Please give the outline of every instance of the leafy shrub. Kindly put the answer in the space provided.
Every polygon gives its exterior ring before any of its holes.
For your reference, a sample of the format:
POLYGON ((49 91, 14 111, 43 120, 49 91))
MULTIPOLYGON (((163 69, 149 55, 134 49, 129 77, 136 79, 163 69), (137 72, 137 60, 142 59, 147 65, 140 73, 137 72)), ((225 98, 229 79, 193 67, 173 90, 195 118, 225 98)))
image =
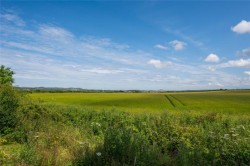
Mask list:
POLYGON ((8 85, 0 85, 0 134, 3 135, 12 132, 16 125, 17 120, 16 119, 16 111, 19 105, 19 96, 15 89, 12 87, 8 85))

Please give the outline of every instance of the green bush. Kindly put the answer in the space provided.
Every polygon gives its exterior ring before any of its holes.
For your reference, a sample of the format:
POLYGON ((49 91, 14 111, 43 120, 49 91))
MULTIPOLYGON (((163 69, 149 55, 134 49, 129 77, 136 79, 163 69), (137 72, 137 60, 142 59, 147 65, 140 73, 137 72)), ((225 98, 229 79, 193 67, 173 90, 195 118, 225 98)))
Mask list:
POLYGON ((0 134, 3 135, 7 134, 11 132, 12 132, 16 125, 16 111, 19 105, 19 96, 15 89, 12 87, 8 85, 0 85, 0 134))

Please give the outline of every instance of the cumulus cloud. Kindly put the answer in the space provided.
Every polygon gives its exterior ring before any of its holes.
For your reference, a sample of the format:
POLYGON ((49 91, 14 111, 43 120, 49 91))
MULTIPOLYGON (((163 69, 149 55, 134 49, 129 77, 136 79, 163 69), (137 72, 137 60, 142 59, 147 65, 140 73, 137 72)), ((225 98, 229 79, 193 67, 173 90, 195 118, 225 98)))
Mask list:
POLYGON ((245 71, 244 73, 250 76, 250 71, 245 71))
POLYGON ((242 21, 238 23, 238 24, 231 28, 232 31, 240 34, 249 33, 250 33, 250 21, 248 21, 242 20, 242 21))
POLYGON ((219 67, 225 68, 228 67, 250 67, 250 59, 240 59, 238 60, 231 60, 225 63, 220 64, 219 67))
POLYGON ((206 57, 204 61, 207 62, 214 62, 215 63, 220 61, 220 59, 218 55, 212 53, 210 54, 206 57))
POLYGON ((183 50, 187 44, 184 42, 176 40, 174 40, 168 43, 177 51, 182 50, 183 50))
MULTIPOLYGON (((214 71, 218 69, 225 68, 234 68, 232 67, 241 68, 249 68, 250 66, 250 59, 240 59, 236 60, 230 60, 224 63, 222 63, 210 66, 206 66, 206 67, 208 70, 213 72, 214 71)), ((246 71, 245 74, 246 74, 250 71, 246 71)))
POLYGON ((160 44, 158 44, 153 47, 164 50, 168 50, 168 47, 160 44))
POLYGON ((159 60, 152 59, 148 61, 148 64, 152 65, 157 68, 161 68, 162 66, 162 62, 159 60))
POLYGON ((240 56, 250 56, 250 47, 248 48, 247 48, 237 52, 237 55, 240 56))
POLYGON ((153 59, 152 59, 148 61, 148 64, 152 65, 156 68, 161 68, 166 67, 172 65, 172 62, 170 61, 165 61, 163 62, 159 60, 153 59))

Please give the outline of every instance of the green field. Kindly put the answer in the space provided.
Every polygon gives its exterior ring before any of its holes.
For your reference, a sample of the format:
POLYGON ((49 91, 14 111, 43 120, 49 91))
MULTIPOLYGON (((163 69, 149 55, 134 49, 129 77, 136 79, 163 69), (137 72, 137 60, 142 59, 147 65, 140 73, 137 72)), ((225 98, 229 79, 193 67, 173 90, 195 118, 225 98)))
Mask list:
POLYGON ((191 111, 195 113, 212 112, 224 113, 243 114, 250 114, 250 91, 209 91, 207 92, 187 92, 165 93, 35 93, 29 94, 33 99, 51 103, 56 103, 70 105, 80 106, 92 108, 96 110, 111 109, 133 112, 154 112, 177 111, 191 111))
POLYGON ((2 119, 4 129, 1 129, 0 140, 0 165, 18 165, 37 166, 41 165, 70 166, 108 165, 121 166, 125 165, 132 166, 142 166, 153 165, 157 166, 170 165, 174 166, 191 165, 242 165, 247 166, 250 162, 250 91, 217 91, 195 92, 149 93, 39 93, 21 93, 10 87, 0 88, 0 112, 4 115, 2 119))

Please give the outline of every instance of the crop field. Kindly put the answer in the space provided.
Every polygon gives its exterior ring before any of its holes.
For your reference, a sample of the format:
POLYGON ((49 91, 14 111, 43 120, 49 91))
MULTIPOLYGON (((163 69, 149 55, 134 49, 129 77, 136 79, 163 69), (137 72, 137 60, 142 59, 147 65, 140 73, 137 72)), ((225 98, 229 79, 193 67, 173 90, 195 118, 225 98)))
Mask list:
POLYGON ((178 166, 187 165, 249 165, 250 161, 250 91, 217 91, 195 92, 149 93, 42 93, 20 93, 11 88, 12 87, 0 89, 0 110, 15 111, 12 118, 9 113, 3 115, 8 118, 2 120, 6 125, 1 129, 0 142, 0 165, 49 165, 62 166, 123 165, 135 166, 153 165, 157 166, 168 165, 178 166), (16 126, 12 126, 14 120, 16 126))
POLYGON ((86 107, 93 108, 97 110, 109 109, 113 109, 137 113, 140 112, 148 112, 153 113, 169 111, 191 111, 194 113, 215 112, 220 113, 241 114, 250 114, 250 91, 245 91, 218 91, 196 92, 186 92, 164 93, 34 93, 30 95, 33 99, 51 103, 52 103, 81 106, 86 107))

